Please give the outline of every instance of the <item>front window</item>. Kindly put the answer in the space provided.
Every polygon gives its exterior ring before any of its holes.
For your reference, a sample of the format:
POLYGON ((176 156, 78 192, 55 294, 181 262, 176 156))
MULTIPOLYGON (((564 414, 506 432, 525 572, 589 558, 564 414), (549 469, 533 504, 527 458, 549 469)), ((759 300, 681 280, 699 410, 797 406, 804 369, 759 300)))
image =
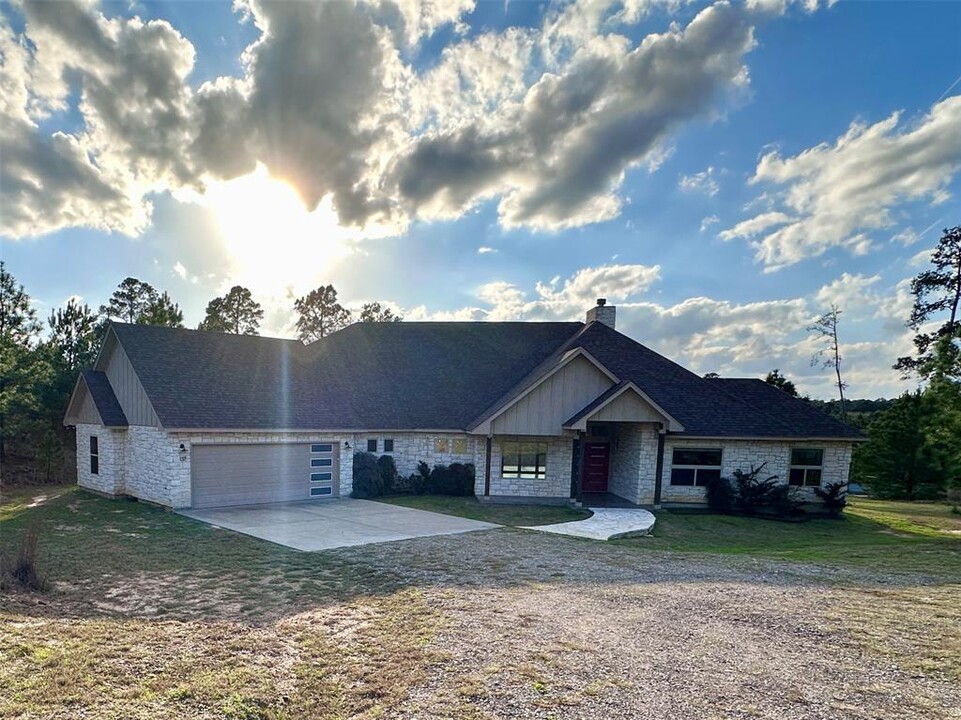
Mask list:
POLYGON ((445 438, 435 438, 435 453, 442 454, 449 453, 449 440, 445 438))
POLYGON ((99 474, 99 453, 98 436, 91 436, 89 444, 90 448, 90 472, 95 475, 99 474))
POLYGON ((378 444, 377 439, 367 439, 367 448, 368 452, 373 452, 371 453, 377 452, 377 446, 378 444))
POLYGON ((468 453, 468 442, 466 438, 455 438, 452 442, 452 450, 453 454, 457 454, 462 455, 468 453))
POLYGON ((394 440, 390 438, 386 438, 383 442, 384 444, 384 452, 389 453, 394 452, 394 440))
POLYGON ((541 479, 546 477, 546 463, 548 447, 547 443, 530 443, 508 442, 503 444, 502 453, 502 477, 507 478, 541 479))
POLYGON ((719 479, 721 474, 722 451, 718 449, 677 448, 673 449, 671 479, 671 485, 688 486, 703 486, 711 481, 719 479))
POLYGON ((823 450, 817 449, 791 449, 789 480, 790 486, 820 486, 822 477, 823 450))

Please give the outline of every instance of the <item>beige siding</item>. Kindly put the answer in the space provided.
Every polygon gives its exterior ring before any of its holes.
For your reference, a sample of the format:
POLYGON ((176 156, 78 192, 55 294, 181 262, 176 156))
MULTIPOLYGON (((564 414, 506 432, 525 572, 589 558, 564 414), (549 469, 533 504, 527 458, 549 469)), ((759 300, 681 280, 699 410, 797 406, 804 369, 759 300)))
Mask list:
POLYGON ((138 425, 160 427, 160 422, 138 377, 133 367, 120 344, 114 341, 103 369, 125 414, 130 425, 138 425))
POLYGON ((82 398, 78 415, 78 422, 74 424, 84 423, 85 424, 102 424, 101 418, 91 395, 85 384, 81 390, 82 398))
POLYGON ((591 422, 660 422, 664 419, 649 403, 632 391, 628 389, 611 402, 589 418, 591 422))
POLYGON ((562 434, 562 424, 614 384, 609 378, 589 361, 583 358, 576 358, 510 407, 492 422, 493 434, 556 436, 562 434))

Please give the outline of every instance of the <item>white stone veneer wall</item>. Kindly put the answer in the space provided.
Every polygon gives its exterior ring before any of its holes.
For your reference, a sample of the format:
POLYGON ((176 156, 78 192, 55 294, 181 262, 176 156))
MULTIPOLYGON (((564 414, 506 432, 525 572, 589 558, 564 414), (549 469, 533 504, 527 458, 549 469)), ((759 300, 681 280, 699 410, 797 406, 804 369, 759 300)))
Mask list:
MULTIPOLYGON (((490 496, 495 497, 523 497, 565 499, 570 498, 573 439, 565 437, 529 437, 495 436, 492 443, 490 496), (504 442, 536 442, 548 444, 546 478, 537 479, 501 478, 502 450, 504 442)), ((482 496, 484 488, 484 465, 483 460, 486 450, 483 439, 479 439, 478 444, 482 460, 478 464, 478 481, 475 486, 477 496, 482 496)))
POLYGON ((81 424, 76 426, 77 470, 78 486, 110 495, 124 494, 123 481, 125 431, 109 429, 97 424, 81 424), (96 475, 90 472, 90 436, 98 437, 99 471, 96 475))
MULTIPOLYGON (((852 444, 847 442, 736 440, 697 440, 674 438, 668 436, 665 442, 662 484, 662 502, 702 504, 707 500, 704 487, 674 486, 670 484, 673 448, 684 447, 712 449, 722 448, 722 477, 731 477, 734 470, 749 471, 752 465, 756 468, 766 461, 763 476, 778 475, 781 482, 787 483, 791 448, 823 449, 822 486, 835 482, 847 483, 851 464, 852 444)), ((799 498, 809 501, 818 501, 812 487, 798 487, 799 498)))
POLYGON ((618 423, 608 435, 611 442, 611 476, 608 491, 636 504, 651 505, 654 501, 654 483, 656 475, 657 453, 657 431, 654 424, 618 423))
POLYGON ((436 433, 419 433, 385 432, 377 435, 365 434, 355 434, 352 441, 356 451, 367 451, 367 440, 377 439, 377 451, 372 453, 378 456, 387 454, 393 457, 399 474, 405 476, 415 473, 419 462, 423 461, 432 467, 436 465, 449 465, 453 463, 474 463, 476 472, 483 475, 483 465, 476 462, 476 448, 479 444, 483 450, 485 438, 464 434, 436 433), (384 452, 384 439, 394 439, 394 448, 392 452, 384 452), (455 440, 462 441, 465 451, 460 453, 454 453, 455 440), (438 441, 446 441, 447 452, 437 451, 438 441))

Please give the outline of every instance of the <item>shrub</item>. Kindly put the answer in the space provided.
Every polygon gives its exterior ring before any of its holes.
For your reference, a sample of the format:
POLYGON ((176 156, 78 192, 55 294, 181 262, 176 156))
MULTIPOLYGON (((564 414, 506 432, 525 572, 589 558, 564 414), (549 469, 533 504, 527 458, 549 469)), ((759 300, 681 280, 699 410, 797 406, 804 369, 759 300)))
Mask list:
POLYGON ((730 512, 733 508, 735 499, 735 489, 730 478, 719 477, 716 479, 711 479, 706 485, 706 498, 709 509, 719 512, 724 513, 730 512))
POLYGON ((40 523, 34 522, 27 527, 24 531, 16 554, 12 556, 0 556, 0 590, 23 590, 42 591, 48 587, 46 578, 39 569, 38 558, 38 548, 40 532, 40 523))
POLYGON ((429 465, 424 461, 420 461, 417 467, 417 471, 410 476, 408 480, 412 491, 416 494, 427 494, 430 483, 431 470, 429 465))
POLYGON ((759 477, 767 462, 756 468, 752 465, 750 471, 746 472, 738 469, 733 472, 736 491, 735 501, 738 509, 749 514, 754 514, 764 507, 773 505, 776 499, 778 475, 772 475, 762 480, 759 477))
POLYGON ((352 497, 362 499, 378 497, 384 494, 384 487, 381 472, 376 458, 372 453, 364 452, 356 452, 353 458, 353 484, 352 497))
POLYGON ((381 479, 382 487, 384 492, 394 492, 398 490, 397 484, 398 475, 394 458, 390 455, 381 455, 377 460, 377 464, 381 479))
POLYGON ((801 508, 805 501, 798 498, 797 488, 786 484, 777 484, 773 489, 768 497, 768 505, 776 515, 783 517, 803 514, 801 508))
POLYGON ((847 488, 845 484, 837 482, 827 484, 824 488, 818 487, 814 488, 814 492, 822 501, 825 509, 832 515, 838 515, 846 507, 847 499, 847 488))
POLYGON ((437 494, 455 496, 470 496, 474 494, 475 467, 471 464, 452 463, 450 466, 436 465, 430 473, 427 487, 429 492, 437 494))

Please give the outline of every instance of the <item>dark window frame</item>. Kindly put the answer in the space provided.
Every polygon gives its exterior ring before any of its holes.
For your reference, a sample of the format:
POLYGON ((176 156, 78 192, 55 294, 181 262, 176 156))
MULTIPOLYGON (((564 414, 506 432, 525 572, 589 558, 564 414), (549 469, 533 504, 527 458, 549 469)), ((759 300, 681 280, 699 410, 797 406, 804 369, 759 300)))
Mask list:
POLYGON ((789 460, 788 485, 795 487, 821 487, 823 480, 824 450, 820 448, 791 448, 789 460), (817 453, 818 464, 810 462, 801 462, 801 460, 811 460, 810 456, 804 457, 804 453, 817 453))
POLYGON ((394 438, 385 438, 383 441, 383 451, 386 453, 390 453, 394 452, 394 438))
POLYGON ((367 452, 376 453, 378 445, 378 440, 375 438, 367 440, 367 452))
POLYGON ((317 453, 332 453, 334 447, 333 443, 312 443, 310 447, 310 451, 312 454, 317 453))
POLYGON ((90 471, 92 475, 99 475, 99 440, 97 435, 91 435, 89 439, 90 471))
POLYGON ((547 465, 549 449, 549 444, 544 442, 530 442, 508 441, 501 445, 501 477, 511 479, 545 479, 547 475, 547 465), (534 458, 533 464, 524 462, 525 456, 534 458), (534 446, 533 452, 523 450, 526 447, 534 446))
POLYGON ((681 447, 676 447, 672 449, 670 485, 681 487, 703 487, 712 480, 720 478, 723 464, 723 448, 681 447), (696 457, 692 463, 690 456, 687 462, 676 462, 679 452, 683 457, 683 453, 717 453, 717 463, 709 462, 699 461, 696 457), (681 477, 685 477, 690 473, 690 482, 681 481, 681 477))

